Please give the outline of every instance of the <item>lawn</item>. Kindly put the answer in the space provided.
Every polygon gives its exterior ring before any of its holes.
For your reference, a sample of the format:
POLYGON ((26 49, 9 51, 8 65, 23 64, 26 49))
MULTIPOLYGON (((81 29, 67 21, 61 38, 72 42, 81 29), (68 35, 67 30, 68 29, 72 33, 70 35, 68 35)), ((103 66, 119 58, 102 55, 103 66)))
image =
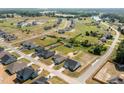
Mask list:
POLYGON ((12 18, 6 20, 4 23, 0 23, 0 28, 3 29, 5 29, 3 30, 11 34, 14 34, 18 37, 16 41, 15 39, 14 42, 18 41, 17 42, 23 39, 29 38, 33 36, 41 34, 44 30, 43 29, 44 25, 48 23, 40 24, 35 26, 25 27, 20 28, 16 27, 16 23, 20 21, 22 21, 27 18, 29 20, 31 20, 40 19, 37 21, 41 20, 45 20, 46 19, 53 23, 53 20, 56 18, 42 17, 35 17, 37 18, 33 17, 34 18, 29 17, 25 17, 21 18, 22 17, 18 18, 14 18, 10 19, 12 18), (31 31, 28 35, 26 31, 23 32, 23 30, 27 30, 26 29, 31 31), (14 25, 11 24, 12 22, 13 24, 14 25))
POLYGON ((67 82, 56 76, 52 77, 49 81, 53 83, 51 84, 67 84, 67 82))
POLYGON ((102 28, 97 28, 97 26, 92 25, 88 25, 82 24, 79 22, 77 22, 75 27, 75 31, 71 32, 67 32, 64 34, 72 37, 73 37, 81 33, 84 35, 85 35, 86 31, 94 31, 92 32, 96 31, 94 32, 99 31, 101 31, 98 33, 102 33, 104 32, 100 29, 102 28))
POLYGON ((29 60, 25 58, 21 58, 20 60, 19 58, 19 61, 29 63, 30 61, 29 60))
POLYGON ((18 58, 19 57, 21 56, 15 52, 12 52, 11 54, 18 58))
POLYGON ((63 45, 58 47, 57 47, 53 49, 51 50, 53 50, 59 53, 59 54, 66 55, 71 52, 75 51, 75 49, 66 47, 63 45))
POLYGON ((60 68, 63 67, 64 63, 64 62, 58 65, 56 65, 52 68, 56 70, 62 69, 60 68))
POLYGON ((43 46, 47 46, 48 45, 56 42, 57 40, 55 38, 47 37, 45 38, 47 39, 41 40, 40 36, 39 38, 36 38, 32 40, 30 40, 32 43, 43 46))
POLYGON ((52 59, 50 58, 46 59, 40 58, 40 61, 46 65, 48 65, 48 66, 53 64, 52 59))
POLYGON ((26 54, 30 54, 34 52, 34 50, 30 50, 26 49, 21 51, 26 54))

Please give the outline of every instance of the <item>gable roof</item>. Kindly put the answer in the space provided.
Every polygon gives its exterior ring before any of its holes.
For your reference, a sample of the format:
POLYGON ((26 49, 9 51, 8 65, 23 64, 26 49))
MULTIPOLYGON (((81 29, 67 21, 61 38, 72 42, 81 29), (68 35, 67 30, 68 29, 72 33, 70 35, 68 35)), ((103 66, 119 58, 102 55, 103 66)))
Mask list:
POLYGON ((31 67, 27 67, 17 72, 17 79, 22 82, 32 78, 35 78, 37 76, 37 72, 30 66, 31 67))
POLYGON ((43 51, 44 49, 45 48, 41 46, 37 46, 35 49, 35 52, 38 53, 43 51))
POLYGON ((21 45, 24 47, 22 48, 29 49, 30 50, 35 48, 36 47, 33 43, 24 41, 23 43, 22 41, 21 45))
POLYGON ((5 65, 12 63, 17 61, 17 59, 14 55, 6 54, 1 58, 1 63, 5 65))
POLYGON ((56 54, 58 55, 54 55, 52 59, 55 65, 57 65, 65 61, 66 57, 64 57, 60 55, 56 54))
POLYGON ((8 65, 6 70, 9 71, 10 74, 13 74, 21 70, 22 69, 24 69, 27 65, 27 63, 23 62, 17 62, 13 63, 9 65, 8 65))
POLYGON ((68 69, 73 72, 74 71, 80 67, 82 65, 80 63, 74 60, 68 58, 68 60, 67 58, 64 64, 64 66, 67 70, 68 69))
POLYGON ((56 51, 51 51, 43 49, 41 52, 37 53, 37 54, 39 57, 43 57, 45 59, 49 58, 53 56, 54 56, 55 52, 56 51))

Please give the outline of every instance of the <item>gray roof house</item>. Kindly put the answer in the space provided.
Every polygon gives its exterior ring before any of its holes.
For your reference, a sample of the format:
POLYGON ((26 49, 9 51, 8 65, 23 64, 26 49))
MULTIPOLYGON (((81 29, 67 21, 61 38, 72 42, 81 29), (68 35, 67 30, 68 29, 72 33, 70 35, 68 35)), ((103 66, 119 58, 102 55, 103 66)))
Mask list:
POLYGON ((17 38, 13 33, 12 35, 5 32, 1 30, 0 31, 0 37, 4 38, 4 40, 9 41, 15 40, 17 38))
POLYGON ((9 64, 7 67, 6 71, 7 71, 11 74, 13 74, 23 69, 27 66, 27 63, 23 62, 16 62, 9 64))
POLYGON ((14 35, 6 34, 4 37, 5 40, 8 41, 16 40, 17 37, 13 34, 14 35))
POLYGON ((5 65, 12 63, 17 61, 17 59, 14 55, 6 54, 1 58, 1 61, 0 62, 5 65))
POLYGON ((63 29, 59 29, 57 32, 60 34, 64 34, 65 32, 65 30, 63 29))
POLYGON ((33 79, 37 77, 38 75, 37 71, 36 71, 30 66, 31 67, 27 67, 17 72, 17 80, 20 80, 18 81, 23 82, 29 79, 33 79))
POLYGON ((6 34, 4 31, 0 30, 0 37, 1 37, 5 34, 6 34))
POLYGON ((56 51, 51 51, 47 50, 43 49, 45 50, 42 50, 42 52, 37 53, 37 56, 42 57, 45 59, 47 59, 53 56, 54 56, 55 52, 56 51))
POLYGON ((34 84, 49 84, 48 80, 49 79, 45 77, 41 77, 39 78, 33 82, 31 83, 34 84))
POLYGON ((55 65, 59 65, 60 64, 66 60, 66 57, 64 57, 60 55, 56 54, 58 55, 54 55, 52 59, 55 65))
POLYGON ((38 53, 42 52, 44 49, 45 48, 41 46, 37 46, 35 49, 35 52, 38 53))
POLYGON ((100 40, 100 41, 105 42, 107 41, 106 37, 103 36, 100 40))
POLYGON ((78 62, 74 60, 68 58, 68 60, 67 58, 64 64, 64 66, 67 70, 68 69, 72 72, 73 72, 79 68, 80 66, 81 68, 81 64, 78 62))
POLYGON ((25 42, 27 41, 21 43, 22 49, 28 49, 29 50, 37 48, 35 47, 37 46, 33 44, 30 42, 25 42))

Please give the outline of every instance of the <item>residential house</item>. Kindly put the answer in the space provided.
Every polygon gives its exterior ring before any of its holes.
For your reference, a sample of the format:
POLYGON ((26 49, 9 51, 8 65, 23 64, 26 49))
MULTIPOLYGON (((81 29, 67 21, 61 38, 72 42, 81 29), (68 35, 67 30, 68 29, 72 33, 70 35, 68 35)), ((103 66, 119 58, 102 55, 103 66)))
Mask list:
POLYGON ((13 56, 15 55, 5 54, 1 59, 1 61, 0 62, 5 65, 12 63, 17 61, 17 57, 13 56))
POLYGON ((68 60, 67 58, 64 64, 64 67, 72 72, 73 72, 79 68, 80 66, 81 68, 81 64, 78 62, 74 60, 68 58, 68 60))
POLYGON ((100 40, 100 41, 105 42, 107 41, 106 37, 103 36, 100 40))
POLYGON ((36 45, 35 45, 30 42, 26 42, 26 41, 22 43, 21 42, 22 49, 26 49, 31 50, 36 48, 36 45))
POLYGON ((6 71, 7 71, 11 74, 13 74, 23 69, 27 66, 27 63, 23 62, 15 62, 13 63, 8 65, 6 71))
POLYGON ((62 55, 56 54, 58 55, 54 55, 52 59, 55 65, 59 65, 60 64, 66 60, 66 57, 60 56, 62 55))
POLYGON ((37 46, 35 49, 35 52, 38 53, 42 52, 44 49, 45 48, 41 46, 37 46))
POLYGON ((16 39, 17 38, 13 33, 12 35, 5 32, 1 30, 0 31, 0 36, 2 39, 3 37, 5 41, 11 41, 16 39))
POLYGON ((59 29, 57 32, 60 34, 64 34, 65 32, 65 30, 63 29, 59 29))
POLYGON ((29 79, 33 79, 37 77, 38 76, 38 72, 34 70, 30 65, 29 67, 27 67, 17 72, 17 80, 20 80, 18 81, 23 82, 29 79))
POLYGON ((37 56, 42 57, 45 59, 47 59, 53 56, 54 56, 55 52, 56 51, 51 51, 43 49, 41 52, 37 53, 37 56))

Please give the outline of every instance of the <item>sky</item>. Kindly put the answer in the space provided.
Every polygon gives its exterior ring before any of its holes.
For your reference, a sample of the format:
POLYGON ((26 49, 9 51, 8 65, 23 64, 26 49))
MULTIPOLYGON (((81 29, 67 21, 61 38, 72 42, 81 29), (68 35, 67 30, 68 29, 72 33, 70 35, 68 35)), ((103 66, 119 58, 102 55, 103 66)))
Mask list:
POLYGON ((124 0, 0 0, 0 8, 124 8, 124 0))

